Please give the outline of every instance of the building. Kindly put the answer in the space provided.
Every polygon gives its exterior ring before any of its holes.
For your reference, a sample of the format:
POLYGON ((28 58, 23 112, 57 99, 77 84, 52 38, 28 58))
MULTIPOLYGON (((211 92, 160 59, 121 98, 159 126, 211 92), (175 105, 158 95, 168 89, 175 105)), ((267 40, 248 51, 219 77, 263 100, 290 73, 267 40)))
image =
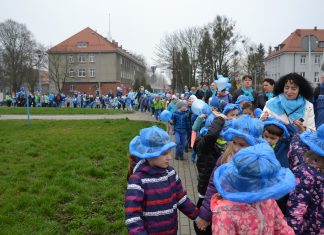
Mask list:
POLYGON ((109 90, 116 92, 117 87, 121 87, 125 91, 134 84, 135 79, 140 79, 144 77, 145 73, 145 66, 143 62, 135 56, 125 50, 114 41, 111 42, 90 28, 88 27, 55 46, 48 51, 49 57, 49 77, 56 83, 65 94, 72 94, 78 92, 95 95, 103 95, 107 94, 109 90))
POLYGON ((324 29, 319 29, 318 30, 316 26, 314 29, 297 29, 292 33, 268 55, 265 59, 265 74, 267 78, 271 78, 275 80, 288 73, 295 72, 301 75, 307 79, 312 85, 314 87, 319 83, 321 74, 320 66, 323 58, 324 50, 324 29), (304 39, 304 45, 308 43, 309 35, 313 36, 314 40, 314 50, 311 51, 311 55, 309 58, 309 51, 304 49, 302 46, 302 42, 304 39))

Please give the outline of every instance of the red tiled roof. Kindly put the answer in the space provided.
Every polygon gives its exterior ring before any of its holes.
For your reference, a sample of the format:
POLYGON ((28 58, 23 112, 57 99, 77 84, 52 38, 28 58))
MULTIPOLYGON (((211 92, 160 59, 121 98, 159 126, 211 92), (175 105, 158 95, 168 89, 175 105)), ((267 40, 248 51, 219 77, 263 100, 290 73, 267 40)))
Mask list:
POLYGON ((49 52, 85 52, 106 51, 116 51, 118 48, 118 44, 113 41, 114 42, 111 42, 99 34, 95 31, 88 27, 81 31, 62 42, 55 46, 50 49, 49 48, 49 52), (85 48, 79 48, 78 46, 78 42, 87 42, 88 46, 85 48))
MULTIPOLYGON (((315 36, 320 41, 324 41, 324 29, 297 29, 292 33, 280 44, 279 45, 280 49, 276 51, 274 51, 269 55, 265 59, 269 59, 284 52, 304 52, 305 50, 301 47, 301 43, 302 39, 306 36, 311 35, 315 36)), ((318 52, 323 52, 324 48, 320 48, 318 47, 313 50, 313 51, 318 52)))

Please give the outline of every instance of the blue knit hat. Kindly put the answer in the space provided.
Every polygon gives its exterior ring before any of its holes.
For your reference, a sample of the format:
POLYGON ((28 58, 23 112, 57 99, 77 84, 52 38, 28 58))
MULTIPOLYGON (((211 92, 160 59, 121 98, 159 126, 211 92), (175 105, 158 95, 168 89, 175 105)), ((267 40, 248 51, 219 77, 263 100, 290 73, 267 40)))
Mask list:
POLYGON ((303 132, 300 136, 300 138, 304 144, 305 144, 314 152, 320 156, 324 157, 324 124, 322 124, 317 130, 316 132, 311 132, 307 131, 303 132))
POLYGON ((224 107, 224 109, 222 113, 225 115, 226 115, 231 111, 235 109, 238 109, 238 111, 240 107, 238 106, 240 105, 230 103, 228 104, 224 107))
POLYGON ((293 190, 296 185, 296 180, 294 174, 287 168, 283 168, 277 160, 273 150, 268 144, 262 143, 242 149, 235 154, 230 162, 222 165, 216 170, 213 179, 214 184, 219 194, 223 197, 231 201, 238 202, 252 203, 272 198, 275 199, 279 199, 293 190))
POLYGON ((225 140, 230 141, 232 141, 234 137, 240 137, 245 139, 250 146, 255 145, 261 143, 267 143, 266 141, 262 139, 263 129, 264 131, 264 126, 263 122, 258 119, 254 118, 252 118, 248 115, 243 115, 236 119, 233 119, 230 126, 226 131, 222 132, 221 133, 225 140))
POLYGON ((153 126, 148 128, 144 128, 140 131, 140 135, 133 138, 129 145, 129 150, 130 154, 135 156, 139 158, 145 159, 158 157, 167 151, 171 149, 177 145, 173 142, 171 142, 168 133, 162 129, 155 126, 153 126))

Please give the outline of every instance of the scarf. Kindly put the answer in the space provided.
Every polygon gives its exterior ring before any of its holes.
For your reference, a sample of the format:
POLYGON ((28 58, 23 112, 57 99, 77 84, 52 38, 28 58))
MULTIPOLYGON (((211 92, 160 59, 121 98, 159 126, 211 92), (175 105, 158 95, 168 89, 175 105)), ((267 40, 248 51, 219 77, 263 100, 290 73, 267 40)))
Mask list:
POLYGON ((254 100, 253 93, 253 89, 250 87, 247 91, 244 87, 243 85, 241 89, 243 91, 244 95, 250 97, 251 98, 251 102, 255 101, 254 100))
POLYGON ((217 94, 217 90, 215 89, 216 90, 212 89, 211 88, 212 96, 216 96, 217 94))
POLYGON ((200 90, 204 93, 206 93, 207 89, 205 89, 201 88, 200 90))
POLYGON ((278 115, 282 115, 285 114, 290 120, 294 121, 300 118, 304 117, 306 101, 303 97, 299 95, 296 100, 288 100, 282 92, 280 95, 275 97, 268 101, 267 105, 271 111, 272 111, 278 115))
POLYGON ((273 98, 274 95, 273 92, 266 92, 265 95, 267 98, 267 100, 271 100, 269 99, 273 98))

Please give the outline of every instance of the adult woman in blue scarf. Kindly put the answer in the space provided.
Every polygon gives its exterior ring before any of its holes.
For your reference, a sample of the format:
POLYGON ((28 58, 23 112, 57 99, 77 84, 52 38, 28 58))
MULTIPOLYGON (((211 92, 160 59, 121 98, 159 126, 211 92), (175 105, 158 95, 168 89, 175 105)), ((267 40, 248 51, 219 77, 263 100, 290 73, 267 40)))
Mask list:
POLYGON ((257 98, 257 101, 255 107, 258 108, 263 109, 267 101, 274 97, 273 92, 275 82, 274 80, 270 78, 267 78, 263 80, 263 89, 264 93, 260 94, 257 98))
POLYGON ((256 91, 252 89, 252 76, 248 75, 244 75, 242 79, 242 86, 240 89, 236 90, 234 94, 233 93, 232 103, 235 103, 237 99, 240 95, 244 95, 249 97, 253 104, 255 104, 257 100, 257 97, 258 95, 256 91))
POLYGON ((313 105, 312 103, 308 101, 312 97, 313 91, 312 87, 306 79, 300 75, 296 73, 291 73, 282 77, 276 82, 273 93, 275 97, 269 100, 266 104, 263 110, 264 115, 267 116, 268 115, 273 116, 278 119, 287 124, 293 124, 301 131, 309 130, 314 131, 316 130, 315 125, 315 119, 313 105))

